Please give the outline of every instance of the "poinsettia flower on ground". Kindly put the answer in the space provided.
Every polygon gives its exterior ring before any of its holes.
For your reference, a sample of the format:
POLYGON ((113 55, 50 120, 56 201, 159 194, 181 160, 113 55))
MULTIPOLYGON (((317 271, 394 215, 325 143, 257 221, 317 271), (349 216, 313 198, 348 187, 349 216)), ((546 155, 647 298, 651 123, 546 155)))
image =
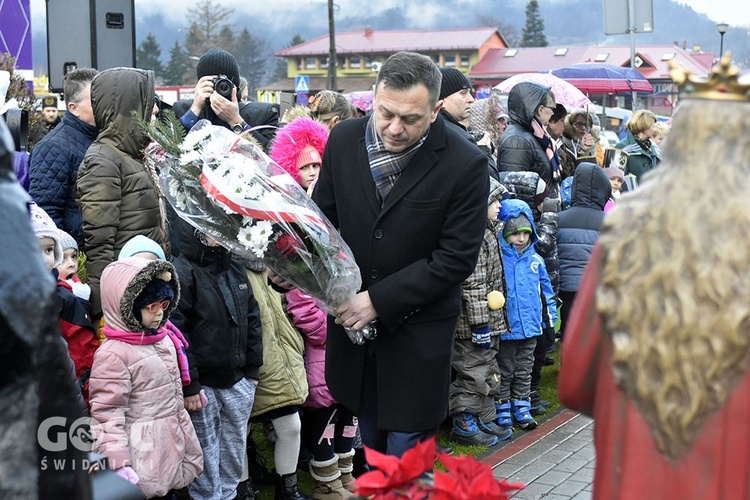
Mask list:
POLYGON ((438 457, 449 472, 435 471, 433 494, 430 498, 436 500, 503 500, 508 499, 510 494, 526 486, 521 483, 508 483, 505 479, 499 480, 494 477, 492 469, 487 465, 478 461, 472 456, 463 456, 459 457, 443 454, 438 457))
POLYGON ((368 464, 377 469, 361 475, 356 481, 357 494, 375 500, 506 500, 514 492, 525 487, 520 483, 509 484, 505 479, 497 480, 489 466, 478 461, 472 456, 455 456, 440 454, 439 458, 448 471, 431 473, 437 455, 435 437, 420 443, 405 453, 402 458, 386 455, 365 447, 365 453, 368 464))
POLYGON ((368 465, 377 468, 360 476, 356 481, 358 495, 366 496, 375 495, 374 499, 383 500, 391 498, 428 498, 427 494, 423 496, 411 496, 417 494, 421 491, 427 493, 426 485, 418 484, 417 480, 427 472, 432 470, 437 455, 435 438, 433 437, 416 445, 405 452, 402 458, 390 455, 386 455, 365 446, 365 454, 368 465), (400 488, 404 491, 397 492, 400 488))

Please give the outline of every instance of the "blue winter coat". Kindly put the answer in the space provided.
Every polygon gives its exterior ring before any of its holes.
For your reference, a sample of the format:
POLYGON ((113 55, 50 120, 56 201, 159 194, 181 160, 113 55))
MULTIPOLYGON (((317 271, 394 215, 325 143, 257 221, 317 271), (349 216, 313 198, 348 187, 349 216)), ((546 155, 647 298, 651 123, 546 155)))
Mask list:
POLYGON ((584 271, 599 235, 600 228, 604 217, 604 207, 611 194, 611 184, 603 169, 596 164, 584 162, 577 167, 573 177, 571 200, 571 207, 559 214, 557 236, 560 276, 560 290, 566 292, 577 292, 584 271))
POLYGON ((74 190, 78 174, 78 170, 86 152, 97 135, 96 127, 89 125, 70 113, 65 113, 60 124, 43 138, 34 148, 31 155, 29 168, 30 172, 29 193, 39 206, 47 212, 58 227, 71 235, 78 244, 79 248, 84 249, 84 242, 81 213, 76 203, 74 190))
POLYGON ((533 231, 530 244, 520 256, 513 245, 509 245, 501 235, 499 239, 502 250, 508 294, 506 303, 511 332, 501 335, 501 340, 516 340, 541 336, 543 327, 552 327, 557 319, 557 308, 551 283, 542 257, 537 254, 534 247, 538 239, 531 209, 525 202, 515 199, 502 201, 499 217, 504 223, 511 219, 523 214, 529 219, 533 231), (546 316, 543 318, 542 298, 547 303, 546 316))

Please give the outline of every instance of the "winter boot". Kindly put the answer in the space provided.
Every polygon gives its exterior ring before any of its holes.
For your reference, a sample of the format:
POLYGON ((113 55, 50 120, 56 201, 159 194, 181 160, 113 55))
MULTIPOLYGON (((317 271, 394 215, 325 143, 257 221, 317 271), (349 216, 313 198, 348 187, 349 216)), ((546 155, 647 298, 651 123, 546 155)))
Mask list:
POLYGON ((252 482, 252 478, 250 476, 248 479, 239 483, 237 489, 236 500, 256 500, 257 493, 252 482))
POLYGON ((350 498, 353 494, 343 487, 338 463, 339 459, 335 454, 330 460, 320 462, 313 459, 310 462, 310 471, 311 475, 316 482, 316 486, 313 495, 313 499, 318 500, 338 500, 350 498))
POLYGON ((524 398, 522 399, 515 399, 511 401, 511 412, 514 420, 522 429, 531 430, 536 428, 537 423, 529 411, 531 406, 530 399, 528 398, 524 398))
POLYGON ((540 416, 545 414, 547 410, 551 405, 549 401, 542 399, 539 391, 532 391, 530 394, 530 401, 531 405, 530 410, 530 414, 533 416, 540 416))
POLYGON ((257 485, 265 485, 269 486, 275 484, 274 476, 267 468, 264 459, 258 451, 257 446, 250 433, 248 436, 246 448, 248 472, 254 486, 257 485))
POLYGON ((297 481, 297 477, 296 473, 281 475, 274 473, 275 489, 274 500, 313 500, 308 496, 299 491, 297 481))
POLYGON ((353 468, 352 475, 356 478, 370 470, 366 460, 364 449, 360 446, 354 448, 354 453, 353 468))
POLYGON ((496 415, 496 422, 500 428, 512 429, 513 425, 511 414, 511 405, 509 400, 495 401, 496 415))
POLYGON ((477 418, 477 425, 480 430, 485 433, 490 434, 497 436, 500 441, 504 441, 508 439, 512 436, 513 432, 512 426, 510 427, 502 427, 494 421, 490 421, 486 423, 480 418, 477 418))
POLYGON ((350 452, 337 454, 338 458, 338 468, 341 474, 340 478, 343 486, 346 489, 353 492, 355 487, 354 483, 355 479, 354 474, 353 476, 355 452, 353 448, 350 452))
POLYGON ((480 430, 477 425, 477 420, 475 416, 467 412, 463 412, 453 418, 453 423, 450 440, 456 442, 469 445, 492 446, 498 443, 498 437, 491 434, 485 433, 480 430))

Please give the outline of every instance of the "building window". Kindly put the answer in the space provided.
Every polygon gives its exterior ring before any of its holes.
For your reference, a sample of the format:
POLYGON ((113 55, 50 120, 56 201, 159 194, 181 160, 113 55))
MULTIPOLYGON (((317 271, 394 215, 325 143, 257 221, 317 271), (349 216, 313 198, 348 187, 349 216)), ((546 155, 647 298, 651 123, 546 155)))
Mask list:
POLYGON ((456 55, 454 54, 449 54, 444 56, 444 66, 447 67, 455 67, 456 65, 456 55))
POLYGON ((361 61, 360 57, 356 56, 350 56, 349 59, 349 68, 352 69, 360 69, 361 67, 361 61))
POLYGON ((372 63, 373 63, 372 59, 365 59, 365 68, 367 69, 371 69, 372 67, 372 63))
POLYGON ((305 69, 309 70, 312 69, 317 69, 317 58, 313 57, 309 57, 305 58, 305 69))
POLYGON ((297 70, 303 70, 304 68, 304 59, 302 58, 297 58, 297 70))
POLYGON ((460 66, 463 68, 468 68, 470 65, 470 56, 468 55, 461 55, 460 58, 460 66))
POLYGON ((327 69, 328 67, 328 58, 326 55, 325 57, 321 57, 320 62, 320 68, 323 69, 327 69))

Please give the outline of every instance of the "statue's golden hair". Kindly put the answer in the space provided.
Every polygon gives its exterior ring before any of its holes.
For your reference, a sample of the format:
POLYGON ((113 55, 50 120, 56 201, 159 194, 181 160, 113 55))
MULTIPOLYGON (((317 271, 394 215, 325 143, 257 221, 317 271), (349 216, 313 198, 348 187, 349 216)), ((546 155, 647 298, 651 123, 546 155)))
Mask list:
POLYGON ((597 307, 614 345, 614 373, 617 382, 648 422, 659 450, 674 460, 688 451, 706 418, 723 405, 748 368, 750 348, 750 103, 684 100, 676 114, 660 167, 648 174, 638 190, 619 199, 616 209, 608 214, 599 239, 604 251, 601 283, 597 291, 597 307))

